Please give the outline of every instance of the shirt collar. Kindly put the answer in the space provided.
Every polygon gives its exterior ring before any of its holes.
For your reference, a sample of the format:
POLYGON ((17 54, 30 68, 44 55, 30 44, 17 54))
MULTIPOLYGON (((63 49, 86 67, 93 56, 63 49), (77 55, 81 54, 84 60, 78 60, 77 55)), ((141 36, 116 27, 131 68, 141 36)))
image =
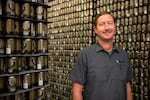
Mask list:
MULTIPOLYGON (((104 50, 99 43, 96 43, 96 52, 103 51, 104 51, 104 50)), ((120 52, 119 51, 119 50, 113 43, 113 50, 112 51, 120 52)))

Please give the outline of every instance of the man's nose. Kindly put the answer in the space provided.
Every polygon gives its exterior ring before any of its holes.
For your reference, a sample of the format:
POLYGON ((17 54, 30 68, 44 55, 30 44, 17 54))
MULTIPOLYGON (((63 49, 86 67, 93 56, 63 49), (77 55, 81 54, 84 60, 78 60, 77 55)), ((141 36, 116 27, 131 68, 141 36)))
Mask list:
POLYGON ((105 25, 105 29, 109 29, 109 26, 106 22, 105 25))

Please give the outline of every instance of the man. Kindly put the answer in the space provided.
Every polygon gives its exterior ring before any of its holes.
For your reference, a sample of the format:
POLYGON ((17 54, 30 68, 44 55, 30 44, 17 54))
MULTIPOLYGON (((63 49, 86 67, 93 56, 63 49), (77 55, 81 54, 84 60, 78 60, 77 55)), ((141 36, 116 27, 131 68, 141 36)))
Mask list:
POLYGON ((82 50, 78 56, 77 61, 70 75, 70 79, 71 79, 73 83, 72 88, 72 94, 73 100, 132 100, 132 95, 130 83, 132 77, 131 72, 130 66, 129 65, 129 61, 127 53, 123 50, 114 46, 113 43, 113 36, 114 36, 116 32, 115 19, 110 13, 106 12, 100 14, 95 18, 94 27, 94 31, 97 35, 98 39, 98 43, 92 45, 82 50))

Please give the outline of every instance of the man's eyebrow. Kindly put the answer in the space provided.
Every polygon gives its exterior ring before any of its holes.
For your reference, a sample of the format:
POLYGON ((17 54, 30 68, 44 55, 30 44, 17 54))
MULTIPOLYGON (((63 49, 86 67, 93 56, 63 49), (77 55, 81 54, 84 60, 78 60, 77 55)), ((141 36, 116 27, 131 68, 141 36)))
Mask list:
POLYGON ((110 22, 115 22, 113 21, 107 21, 110 22))
POLYGON ((101 23, 106 23, 104 22, 98 22, 101 23))
MULTIPOLYGON (((98 23, 107 23, 103 21, 101 22, 98 23)), ((114 22, 112 21, 106 21, 109 22, 114 22)))

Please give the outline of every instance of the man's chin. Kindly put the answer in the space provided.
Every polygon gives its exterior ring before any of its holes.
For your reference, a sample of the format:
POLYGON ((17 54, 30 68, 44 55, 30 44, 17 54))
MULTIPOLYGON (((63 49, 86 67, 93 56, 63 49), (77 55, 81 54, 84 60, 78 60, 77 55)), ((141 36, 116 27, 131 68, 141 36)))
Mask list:
POLYGON ((103 40, 103 41, 108 42, 112 42, 113 40, 113 38, 106 38, 104 39, 103 40))

